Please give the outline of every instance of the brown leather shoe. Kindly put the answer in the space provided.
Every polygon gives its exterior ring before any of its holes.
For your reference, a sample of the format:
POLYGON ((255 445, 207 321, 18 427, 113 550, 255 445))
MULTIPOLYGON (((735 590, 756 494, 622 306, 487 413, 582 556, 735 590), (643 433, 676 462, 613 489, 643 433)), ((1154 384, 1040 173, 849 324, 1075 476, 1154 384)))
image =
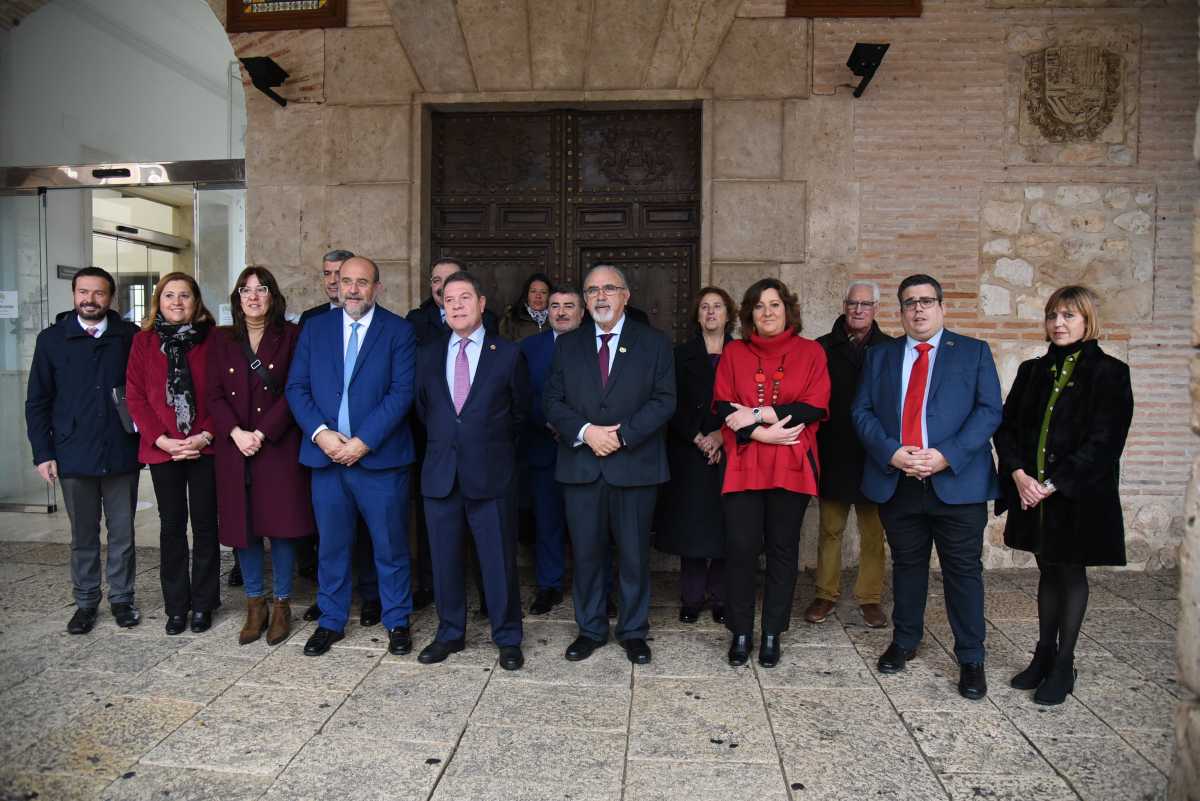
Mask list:
POLYGON ((245 623, 239 634, 239 645, 246 645, 259 639, 268 626, 268 617, 267 602, 265 597, 247 598, 247 613, 245 623))
POLYGON ((882 610, 881 605, 877 603, 871 603, 869 604, 862 604, 860 608, 863 616, 865 625, 871 628, 883 628, 888 626, 889 622, 887 617, 882 610))
POLYGON ((273 646, 278 644, 290 637, 290 627, 291 613, 290 604, 287 599, 275 599, 271 613, 270 625, 267 635, 267 644, 273 646))
POLYGON ((823 623, 836 606, 835 602, 825 599, 815 598, 805 612, 804 616, 806 621, 815 624, 823 623))

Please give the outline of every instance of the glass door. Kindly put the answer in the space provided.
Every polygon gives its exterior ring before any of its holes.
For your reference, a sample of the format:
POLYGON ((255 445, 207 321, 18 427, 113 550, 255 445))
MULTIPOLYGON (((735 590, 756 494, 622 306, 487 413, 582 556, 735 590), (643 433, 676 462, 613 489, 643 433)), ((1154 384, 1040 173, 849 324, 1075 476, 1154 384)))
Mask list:
POLYGON ((45 208, 42 196, 36 191, 0 192, 0 407, 6 410, 0 418, 0 509, 53 512, 56 505, 54 488, 43 481, 34 470, 31 449, 26 434, 24 411, 29 374, 37 335, 48 324, 45 248, 45 208))
POLYGON ((196 184, 195 189, 195 225, 194 232, 195 274, 206 304, 220 325, 232 325, 230 296, 237 277, 246 265, 245 232, 245 189, 243 184, 196 184))

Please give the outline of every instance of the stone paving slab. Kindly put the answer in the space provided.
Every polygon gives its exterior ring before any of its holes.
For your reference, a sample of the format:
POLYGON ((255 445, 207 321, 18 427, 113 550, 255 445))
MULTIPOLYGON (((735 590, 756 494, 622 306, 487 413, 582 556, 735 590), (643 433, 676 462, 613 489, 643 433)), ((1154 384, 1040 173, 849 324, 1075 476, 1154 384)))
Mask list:
POLYGON ((416 743, 389 741, 383 750, 377 740, 355 736, 319 734, 307 743, 280 775, 261 801, 346 801, 423 801, 428 798, 450 757, 452 747, 446 744, 416 743))
POLYGON ((1175 699, 1155 684, 1144 680, 1117 682, 1097 680, 1081 683, 1075 688, 1074 696, 1114 729, 1173 729, 1176 704, 1175 699))
POLYGON ((787 783, 778 764, 727 764, 696 762, 671 763, 630 761, 625 778, 625 798, 641 801, 729 801, 733 799, 754 799, 758 801, 788 801, 787 783))
POLYGON ((51 774, 8 768, 2 768, 0 772, 0 798, 9 799, 54 799, 54 801, 95 801, 109 783, 108 779, 79 774, 51 774))
MULTIPOLYGON (((523 652, 526 660, 522 670, 506 674, 501 670, 498 679, 519 681, 526 680, 552 684, 567 684, 575 686, 631 686, 632 666, 618 643, 612 641, 595 651, 589 659, 574 663, 565 661, 564 654, 569 644, 576 638, 578 631, 574 623, 544 621, 524 624, 523 652)), ((659 632, 656 637, 666 637, 665 633, 659 632)))
POLYGON ((989 704, 979 703, 973 711, 928 710, 904 712, 901 717, 934 771, 939 774, 964 773, 1013 774, 1052 773, 1052 767, 1043 760, 1017 728, 989 704))
POLYGON ((778 760, 759 686, 751 673, 738 673, 735 678, 683 679, 635 678, 629 730, 629 758, 634 760, 743 762, 772 763, 778 760))
POLYGON ((972 774, 941 775, 941 781, 950 795, 951 801, 977 801, 982 798, 991 801, 1078 801, 1078 796, 1062 778, 1056 775, 1002 776, 991 774, 978 775, 972 774))
POLYGON ((575 687, 558 684, 539 684, 531 682, 504 682, 493 680, 485 689, 471 716, 471 725, 507 726, 518 720, 522 725, 538 730, 569 729, 597 732, 610 732, 624 735, 628 727, 630 691, 627 687, 575 687))
POLYGON ((272 784, 272 779, 246 774, 154 766, 142 763, 134 766, 112 782, 99 795, 99 801, 256 801, 272 784))
POLYGON ((123 677, 74 671, 49 669, 0 694, 0 730, 4 733, 0 740, 0 763, 9 763, 25 748, 81 713, 102 705, 124 685, 123 677))
POLYGON ((1123 740, 1115 736, 1100 738, 1078 738, 1066 737, 1034 738, 1033 743, 1058 772, 1068 780, 1083 801, 1160 801, 1165 798, 1166 784, 1164 776, 1123 740))

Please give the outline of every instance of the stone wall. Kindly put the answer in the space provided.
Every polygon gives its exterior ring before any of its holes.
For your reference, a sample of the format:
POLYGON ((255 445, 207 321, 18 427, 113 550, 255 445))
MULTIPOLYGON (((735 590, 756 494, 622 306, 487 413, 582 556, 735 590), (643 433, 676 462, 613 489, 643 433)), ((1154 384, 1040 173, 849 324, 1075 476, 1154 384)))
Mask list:
MULTIPOLYGON (((919 19, 784 19, 784 0, 349 0, 349 28, 231 35, 238 54, 270 55, 293 75, 280 92, 292 102, 283 110, 248 87, 248 257, 276 269, 296 308, 321 297, 315 275, 321 252, 332 246, 350 247, 383 263, 388 304, 404 310, 419 301, 426 245, 422 231, 425 108, 450 103, 688 102, 703 107, 705 182, 701 277, 738 294, 758 276, 778 275, 801 294, 806 334, 816 336, 830 329, 848 277, 877 279, 884 291, 881 325, 899 331, 894 289, 904 274, 929 271, 944 280, 949 326, 991 341, 1007 382, 1019 361, 1042 348, 1038 306, 1052 286, 1065 280, 1088 279, 1106 292, 1106 348, 1131 362, 1138 410, 1125 456, 1123 490, 1134 567, 1175 565, 1183 530, 1182 499, 1196 446, 1187 430, 1192 202, 1200 183, 1189 148, 1198 92, 1195 58, 1196 7, 1185 0, 928 0, 919 19), (856 79, 844 65, 855 41, 892 44, 881 69, 862 99, 849 96, 856 79)), ((987 566, 1023 565, 1029 560, 1000 546, 998 521, 988 530, 987 566)), ((814 559, 815 514, 806 523, 805 560, 814 559)), ((851 562, 858 543, 851 535, 845 547, 851 562)), ((225 0, 209 0, 219 17, 225 0)))

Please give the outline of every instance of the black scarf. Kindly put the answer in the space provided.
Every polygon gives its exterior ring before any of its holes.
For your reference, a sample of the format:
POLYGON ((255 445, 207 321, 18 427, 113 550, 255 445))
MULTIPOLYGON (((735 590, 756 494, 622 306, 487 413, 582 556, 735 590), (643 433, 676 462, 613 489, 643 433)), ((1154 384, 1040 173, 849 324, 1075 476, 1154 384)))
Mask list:
POLYGON ((161 341, 161 351, 165 354, 167 361, 166 402, 168 406, 174 409, 178 429, 185 436, 189 435, 196 416, 196 402, 194 385, 187 355, 191 348, 205 339, 210 327, 208 322, 180 324, 168 324, 160 314, 155 319, 154 328, 161 341))

